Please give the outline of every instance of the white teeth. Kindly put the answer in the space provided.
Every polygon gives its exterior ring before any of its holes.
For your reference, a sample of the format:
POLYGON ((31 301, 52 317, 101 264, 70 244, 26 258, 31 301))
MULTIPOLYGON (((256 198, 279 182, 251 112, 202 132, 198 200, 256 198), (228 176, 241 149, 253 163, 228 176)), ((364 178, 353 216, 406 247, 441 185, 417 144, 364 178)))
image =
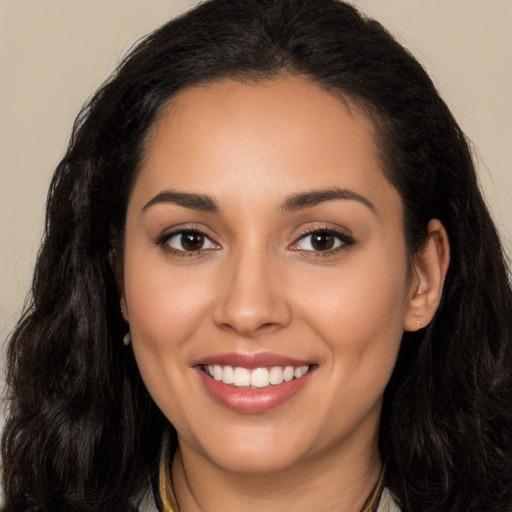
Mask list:
POLYGON ((234 382, 234 371, 232 367, 230 366, 226 366, 223 368, 222 381, 223 383, 228 384, 233 384, 234 382))
POLYGON ((241 386, 247 387, 251 385, 251 373, 248 369, 240 367, 236 367, 234 370, 233 380, 234 378, 234 385, 238 387, 243 387, 241 386))
POLYGON ((283 369, 280 367, 272 367, 269 373, 269 380, 270 384, 275 385, 280 384, 283 382, 284 378, 283 373, 283 369))
POLYGON ((223 376, 223 369, 222 367, 218 365, 214 365, 213 370, 213 378, 218 381, 221 381, 223 376))
POLYGON ((306 374, 308 370, 308 366, 302 366, 304 367, 299 367, 295 369, 294 374, 295 378, 299 378, 306 374))
POLYGON ((226 384, 232 384, 238 387, 245 387, 264 388, 270 385, 278 385, 304 376, 309 371, 309 366, 295 367, 291 366, 283 367, 279 366, 268 368, 258 368, 251 370, 242 367, 238 367, 214 365, 210 365, 204 368, 207 373, 217 381, 221 381, 226 384))
POLYGON ((290 366, 287 366, 284 371, 283 374, 283 378, 285 382, 291 381, 294 377, 294 368, 290 366))
POLYGON ((251 386, 261 388, 268 386, 270 378, 269 375, 269 371, 265 368, 257 368, 252 371, 251 378, 251 386))

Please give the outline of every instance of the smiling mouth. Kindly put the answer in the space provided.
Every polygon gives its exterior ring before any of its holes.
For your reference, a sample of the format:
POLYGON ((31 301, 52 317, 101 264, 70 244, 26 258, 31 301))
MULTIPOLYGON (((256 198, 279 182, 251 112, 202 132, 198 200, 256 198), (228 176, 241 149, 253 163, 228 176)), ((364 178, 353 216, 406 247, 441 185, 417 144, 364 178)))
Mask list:
POLYGON ((278 366, 249 369, 244 367, 235 367, 227 365, 202 365, 201 369, 207 375, 217 381, 229 385, 242 388, 255 389, 260 389, 278 385, 298 379, 302 378, 311 369, 311 365, 297 366, 278 366))

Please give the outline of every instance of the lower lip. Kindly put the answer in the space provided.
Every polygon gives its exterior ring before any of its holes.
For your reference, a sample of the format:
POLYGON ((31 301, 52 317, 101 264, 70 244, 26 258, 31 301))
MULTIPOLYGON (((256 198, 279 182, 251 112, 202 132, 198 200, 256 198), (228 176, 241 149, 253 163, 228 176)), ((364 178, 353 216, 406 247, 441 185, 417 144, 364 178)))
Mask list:
POLYGON ((225 384, 210 377, 199 367, 195 368, 205 387, 209 393, 217 402, 226 407, 237 412, 248 414, 253 414, 265 412, 281 405, 289 400, 302 390, 303 387, 308 383, 313 371, 311 368, 303 377, 277 385, 271 385, 265 388, 260 389, 256 389, 241 387, 225 384))

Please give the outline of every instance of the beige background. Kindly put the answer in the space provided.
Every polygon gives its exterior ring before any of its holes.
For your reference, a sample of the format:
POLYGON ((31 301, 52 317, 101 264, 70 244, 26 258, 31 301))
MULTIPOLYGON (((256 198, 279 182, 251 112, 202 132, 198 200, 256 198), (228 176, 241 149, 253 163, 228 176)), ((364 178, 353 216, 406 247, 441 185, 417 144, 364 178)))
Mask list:
MULTIPOLYGON (((51 174, 64 150, 73 121, 81 105, 107 76, 122 56, 137 39, 180 11, 197 2, 182 0, 0 0, 0 345, 14 325, 29 287, 36 252, 41 237, 45 197, 51 174)), ((512 0, 360 0, 353 3, 382 22, 425 64, 464 130, 478 149, 479 167, 485 192, 509 251, 512 247, 512 0)))

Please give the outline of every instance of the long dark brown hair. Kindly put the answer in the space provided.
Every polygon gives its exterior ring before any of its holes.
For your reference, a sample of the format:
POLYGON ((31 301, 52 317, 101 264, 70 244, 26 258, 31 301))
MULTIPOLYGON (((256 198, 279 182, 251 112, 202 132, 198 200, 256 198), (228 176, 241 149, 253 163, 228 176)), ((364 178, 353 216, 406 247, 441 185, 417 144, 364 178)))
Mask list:
POLYGON ((337 94, 359 102, 373 121, 386 176, 400 193, 404 207, 405 236, 410 254, 422 249, 429 219, 439 218, 447 229, 451 247, 451 262, 439 311, 429 326, 416 333, 405 333, 395 371, 385 393, 379 440, 382 458, 387 460, 385 482, 405 512, 498 512, 512 509, 512 304, 510 280, 497 233, 480 193, 468 143, 423 68, 380 24, 359 14, 355 8, 335 0, 210 0, 151 34, 131 51, 112 77, 83 108, 75 124, 69 147, 54 176, 49 193, 44 241, 38 257, 30 301, 10 340, 8 351, 9 414, 2 440, 3 478, 6 511, 87 512, 137 510, 137 500, 155 474, 162 436, 168 425, 142 383, 131 349, 121 343, 124 330, 114 268, 122 263, 123 234, 127 201, 149 129, 168 99, 185 87, 226 77, 242 80, 266 80, 284 72, 302 76, 337 94))

